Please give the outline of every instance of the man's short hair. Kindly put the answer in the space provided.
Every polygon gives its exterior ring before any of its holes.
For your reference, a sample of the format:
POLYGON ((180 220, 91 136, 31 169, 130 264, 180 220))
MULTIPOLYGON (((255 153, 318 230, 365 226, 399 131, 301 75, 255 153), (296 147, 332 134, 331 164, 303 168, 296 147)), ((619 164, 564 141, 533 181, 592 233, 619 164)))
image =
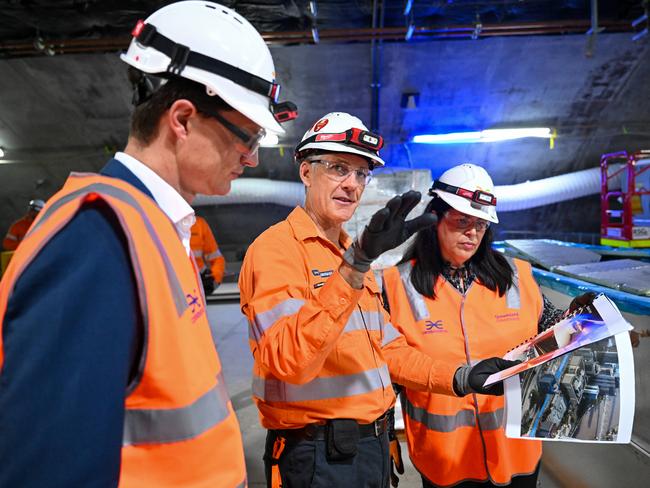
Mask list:
POLYGON ((160 119, 176 100, 184 99, 193 103, 199 112, 203 109, 208 111, 229 110, 234 110, 218 96, 211 96, 206 93, 206 86, 184 78, 173 77, 154 92, 150 98, 137 106, 131 119, 130 135, 146 145, 150 144, 157 136, 160 119))

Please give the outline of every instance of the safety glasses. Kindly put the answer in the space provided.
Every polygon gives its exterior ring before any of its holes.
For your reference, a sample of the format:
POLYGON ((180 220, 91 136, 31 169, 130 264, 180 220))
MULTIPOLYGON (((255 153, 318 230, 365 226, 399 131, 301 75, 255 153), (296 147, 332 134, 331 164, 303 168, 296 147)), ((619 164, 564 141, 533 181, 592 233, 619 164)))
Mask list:
POLYGON ((449 213, 445 213, 444 216, 447 221, 451 223, 451 224, 457 231, 461 232, 465 232, 473 227, 477 232, 482 233, 486 231, 490 227, 490 222, 480 219, 474 219, 470 217, 463 216, 455 217, 450 216, 449 213))
POLYGON ((229 121, 217 112, 203 109, 199 109, 200 112, 207 116, 215 119, 224 127, 236 137, 240 142, 235 144, 237 151, 244 155, 249 156, 257 152, 262 140, 266 134, 265 128, 259 128, 257 132, 252 134, 245 129, 239 127, 229 121))
POLYGON ((317 160, 310 160, 309 163, 320 164, 324 165, 325 169, 325 173, 329 178, 339 182, 345 181, 349 177, 350 173, 354 173, 355 181, 361 186, 365 186, 370 182, 372 175, 368 169, 354 169, 342 162, 315 159, 317 160))

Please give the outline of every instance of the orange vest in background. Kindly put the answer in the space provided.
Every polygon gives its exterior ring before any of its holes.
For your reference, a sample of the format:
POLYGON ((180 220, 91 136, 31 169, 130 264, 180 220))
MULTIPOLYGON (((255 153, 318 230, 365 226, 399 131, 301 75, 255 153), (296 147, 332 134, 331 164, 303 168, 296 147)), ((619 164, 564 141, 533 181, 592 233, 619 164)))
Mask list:
POLYGON ((225 269, 225 259, 222 254, 207 221, 204 218, 197 216, 196 221, 191 230, 190 246, 200 272, 201 272, 209 266, 215 282, 222 283, 225 269))
MULTIPOLYGON (((245 487, 246 479, 242 441, 238 424, 229 399, 221 372, 222 368, 212 340, 199 281, 172 223, 152 199, 122 180, 91 174, 72 174, 63 187, 40 213, 29 233, 17 251, 0 286, 0 320, 4 315, 15 283, 40 249, 72 219, 86 202, 101 199, 114 211, 128 241, 136 279, 145 330, 140 369, 134 382, 125 393, 125 417, 119 486, 123 488, 206 487, 245 487)), ((2 334, 0 334, 0 369, 3 362, 2 334)))
POLYGON ((3 249, 6 251, 11 251, 17 248, 19 243, 23 240, 34 220, 27 216, 25 216, 12 224, 3 240, 3 249))
MULTIPOLYGON (((510 349, 537 333, 538 321, 543 309, 543 300, 528 263, 514 259, 514 284, 502 298, 475 280, 464 296, 443 277, 439 277, 436 286, 436 299, 432 300, 419 294, 410 281, 411 261, 384 271, 384 280, 393 321, 401 330, 410 344, 436 358, 454 364, 474 364, 480 360, 495 356, 502 356, 510 349)), ((407 440, 410 456, 416 468, 434 485, 444 487, 453 485, 465 480, 490 481, 496 484, 508 484, 513 476, 530 474, 535 471, 541 456, 541 441, 506 438, 504 428, 504 397, 473 394, 462 397, 440 395, 406 389, 402 399, 407 440)))

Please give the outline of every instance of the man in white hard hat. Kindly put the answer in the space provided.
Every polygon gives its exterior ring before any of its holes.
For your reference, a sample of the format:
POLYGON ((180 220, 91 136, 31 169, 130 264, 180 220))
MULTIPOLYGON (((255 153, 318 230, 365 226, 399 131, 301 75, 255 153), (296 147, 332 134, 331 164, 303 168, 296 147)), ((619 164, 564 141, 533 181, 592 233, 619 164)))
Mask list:
POLYGON ((46 205, 16 253, 0 286, 0 460, 0 486, 25 487, 243 487, 247 485, 243 449, 238 424, 229 400, 207 320, 200 279, 190 257, 190 230, 195 218, 190 203, 197 193, 224 195, 246 166, 256 166, 254 155, 265 131, 283 132, 278 122, 295 116, 295 106, 278 104, 273 60, 260 34, 237 12, 212 2, 188 1, 165 6, 137 25, 131 45, 122 59, 130 65, 136 105, 128 143, 98 174, 72 174, 62 189, 46 205))
POLYGON ((23 240, 34 220, 40 211, 44 206, 44 201, 39 199, 34 199, 29 202, 27 214, 22 217, 11 225, 3 240, 3 249, 6 251, 13 251, 17 248, 19 243, 23 240))
MULTIPOLYGON (((393 198, 371 218, 362 235, 353 242, 341 226, 353 216, 374 166, 385 165, 379 153, 383 143, 382 137, 367 130, 361 120, 347 113, 335 112, 323 116, 306 133, 294 152, 306 193, 304 206, 295 208, 286 220, 263 232, 247 250, 239 280, 242 312, 249 318, 249 342, 254 358, 253 394, 263 426, 269 430, 264 457, 268 487, 277 486, 280 477, 284 486, 388 487, 389 479, 388 411, 395 401, 391 380, 418 390, 454 395, 453 377, 460 364, 442 363, 410 347, 383 309, 379 290, 369 266, 380 254, 403 243, 415 231, 433 225, 436 216, 429 214, 405 222, 407 214, 421 198, 414 190, 393 198)), ((493 363, 479 365, 495 371, 493 363)))

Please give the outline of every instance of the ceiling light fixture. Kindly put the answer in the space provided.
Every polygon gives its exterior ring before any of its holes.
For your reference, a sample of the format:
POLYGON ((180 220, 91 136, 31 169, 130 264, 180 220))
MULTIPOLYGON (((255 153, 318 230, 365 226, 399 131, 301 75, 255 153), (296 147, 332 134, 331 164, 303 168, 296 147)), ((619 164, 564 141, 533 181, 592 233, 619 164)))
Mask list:
POLYGON ((1 145, 0 147, 0 158, 3 158, 5 154, 4 148, 1 145))
POLYGON ((550 128, 542 127, 532 127, 530 128, 496 129, 492 129, 480 131, 462 132, 439 134, 429 134, 417 135, 412 138, 412 142, 416 143, 431 144, 450 144, 473 143, 480 143, 504 141, 532 137, 549 139, 553 136, 550 128))

